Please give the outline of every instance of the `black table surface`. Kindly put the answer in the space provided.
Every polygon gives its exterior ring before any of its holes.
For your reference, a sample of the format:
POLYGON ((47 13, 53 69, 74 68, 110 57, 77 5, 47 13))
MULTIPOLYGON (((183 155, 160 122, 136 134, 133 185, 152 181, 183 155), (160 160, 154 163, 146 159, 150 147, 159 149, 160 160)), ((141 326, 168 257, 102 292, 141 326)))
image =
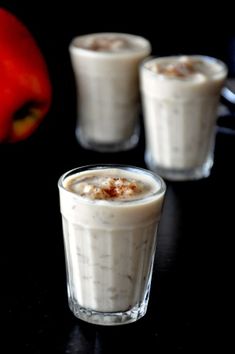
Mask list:
POLYGON ((226 344, 223 333, 227 325, 232 303, 233 258, 235 177, 234 166, 235 136, 224 132, 217 132, 215 155, 215 163, 210 177, 199 181, 183 182, 167 182, 167 192, 160 226, 150 299, 146 316, 135 323, 116 327, 105 327, 88 324, 76 318, 69 310, 67 301, 64 253, 57 181, 61 174, 74 167, 94 163, 122 163, 145 167, 143 128, 140 141, 136 148, 126 152, 105 154, 85 150, 76 142, 73 123, 68 129, 63 129, 63 121, 69 117, 55 117, 53 110, 35 134, 26 141, 16 144, 0 144, 1 168, 1 249, 0 253, 1 285, 0 299, 1 313, 1 353, 12 353, 107 353, 141 352, 148 353, 192 353, 219 346, 219 342, 226 344))
MULTIPOLYGON (((103 154, 86 150, 79 145, 75 137, 75 84, 68 53, 68 45, 73 36, 84 33, 109 31, 133 33, 143 35, 151 41, 154 55, 164 55, 184 53, 199 53, 229 60, 231 74, 235 75, 235 40, 234 11, 225 5, 213 8, 213 15, 209 16, 200 6, 186 7, 186 16, 182 5, 159 2, 156 7, 137 5, 128 12, 125 5, 101 6, 102 2, 61 1, 57 2, 1 0, 1 4, 21 18, 35 36, 46 58, 53 84, 54 95, 52 109, 35 134, 25 141, 14 144, 0 144, 0 201, 1 205, 0 232, 1 237, 0 258, 0 277, 1 281, 0 302, 0 353, 58 354, 63 353, 73 354, 158 353, 185 353, 218 352, 221 345, 221 353, 231 353, 226 349, 230 336, 229 328, 234 319, 232 312, 234 299, 234 256, 235 186, 235 135, 223 129, 217 133, 215 152, 215 163, 210 177, 199 181, 183 182, 167 182, 167 191, 159 231, 150 298, 147 314, 137 322, 123 326, 105 327, 88 324, 76 318, 68 308, 62 227, 57 182, 62 173, 79 166, 97 163, 118 163, 146 167, 144 160, 144 135, 142 126, 140 142, 136 148, 126 152, 103 154)), ((235 127, 231 117, 225 117, 224 122, 235 127)))

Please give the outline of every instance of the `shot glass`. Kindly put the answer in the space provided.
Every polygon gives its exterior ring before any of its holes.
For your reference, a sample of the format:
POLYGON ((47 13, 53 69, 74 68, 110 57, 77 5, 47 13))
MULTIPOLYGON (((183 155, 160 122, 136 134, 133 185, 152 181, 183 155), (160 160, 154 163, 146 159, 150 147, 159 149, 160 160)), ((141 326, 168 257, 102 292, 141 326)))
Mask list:
POLYGON ((146 314, 148 304, 156 246, 157 230, 160 219, 166 188, 164 181, 158 176, 146 170, 137 167, 114 165, 105 165, 103 166, 87 166, 74 169, 64 174, 59 180, 58 184, 59 188, 64 240, 67 275, 68 302, 71 310, 77 318, 90 323, 104 325, 119 325, 134 322, 146 314))
POLYGON ((139 81, 139 72, 138 68, 141 61, 150 53, 151 49, 149 41, 141 37, 129 34, 117 33, 96 33, 75 37, 69 46, 69 50, 77 88, 77 116, 76 135, 79 142, 83 147, 94 150, 101 151, 117 151, 126 150, 134 147, 138 143, 139 137, 139 112, 140 108, 139 81))
POLYGON ((199 179, 210 175, 214 160, 215 132, 220 93, 227 76, 227 66, 220 60, 206 56, 194 55, 192 56, 173 56, 154 58, 145 61, 140 68, 141 84, 141 91, 143 106, 146 141, 145 161, 148 167, 163 177, 170 180, 184 180, 199 179))

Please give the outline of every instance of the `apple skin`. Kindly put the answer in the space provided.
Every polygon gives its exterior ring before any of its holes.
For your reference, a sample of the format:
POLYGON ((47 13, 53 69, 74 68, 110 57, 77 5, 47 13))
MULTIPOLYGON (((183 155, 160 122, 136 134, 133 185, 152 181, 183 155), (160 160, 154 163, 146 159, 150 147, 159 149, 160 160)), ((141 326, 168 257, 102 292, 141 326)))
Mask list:
POLYGON ((37 44, 32 35, 22 22, 17 19, 13 14, 0 7, 0 142, 15 142, 26 139, 35 131, 50 109, 52 98, 52 88, 45 60, 37 44))

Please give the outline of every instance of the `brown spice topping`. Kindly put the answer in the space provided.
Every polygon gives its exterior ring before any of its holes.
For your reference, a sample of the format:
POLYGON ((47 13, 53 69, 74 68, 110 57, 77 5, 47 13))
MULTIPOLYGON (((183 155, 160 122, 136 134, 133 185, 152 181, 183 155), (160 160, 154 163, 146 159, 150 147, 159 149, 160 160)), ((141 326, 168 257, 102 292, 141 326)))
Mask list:
POLYGON ((128 181, 126 178, 112 178, 110 181, 110 185, 106 188, 103 189, 106 194, 107 194, 109 198, 115 198, 126 195, 130 195, 134 194, 137 190, 137 185, 136 183, 132 181, 133 182, 128 181))
POLYGON ((195 69, 192 61, 188 60, 187 61, 183 61, 172 64, 164 65, 157 65, 157 72, 171 77, 177 77, 182 78, 186 77, 195 73, 195 69))
POLYGON ((76 182, 76 178, 69 181, 66 186, 67 189, 80 195, 83 197, 86 197, 93 200, 104 200, 115 199, 119 200, 132 199, 140 194, 145 190, 146 186, 140 181, 130 178, 130 179, 122 177, 106 176, 99 177, 94 175, 87 177, 77 181, 76 182))
POLYGON ((86 48, 94 51, 103 51, 116 50, 124 48, 126 48, 128 44, 126 40, 122 38, 117 37, 113 38, 109 38, 102 37, 98 38, 94 38, 90 43, 85 46, 86 48))

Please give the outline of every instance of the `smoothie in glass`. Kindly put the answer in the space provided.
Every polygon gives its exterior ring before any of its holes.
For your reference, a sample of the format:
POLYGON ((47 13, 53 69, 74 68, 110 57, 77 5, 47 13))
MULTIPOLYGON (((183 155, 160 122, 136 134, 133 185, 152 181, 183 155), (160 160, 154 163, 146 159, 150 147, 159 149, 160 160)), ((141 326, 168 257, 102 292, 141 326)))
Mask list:
POLYGON ((157 228, 159 223, 165 191, 165 184, 161 178, 145 170, 135 167, 109 166, 89 166, 73 170, 62 176, 59 182, 60 200, 63 225, 66 260, 69 303, 71 309, 77 317, 88 322, 107 325, 128 323, 135 321, 144 315, 147 309, 156 244, 157 228))
POLYGON ((204 56, 194 55, 192 56, 175 56, 163 57, 147 60, 141 67, 141 90, 144 109, 144 116, 146 139, 146 152, 145 156, 148 167, 167 179, 178 180, 196 179, 209 176, 213 163, 215 128, 220 92, 224 84, 227 74, 227 68, 224 63, 214 58, 204 56))
POLYGON ((151 46, 148 40, 144 38, 130 34, 118 33, 95 33, 74 38, 71 43, 69 48, 75 79, 77 90, 77 124, 76 133, 78 140, 83 147, 100 151, 118 151, 132 148, 137 144, 139 137, 139 111, 140 107, 139 90, 139 72, 138 68, 140 63, 151 51, 151 46))

